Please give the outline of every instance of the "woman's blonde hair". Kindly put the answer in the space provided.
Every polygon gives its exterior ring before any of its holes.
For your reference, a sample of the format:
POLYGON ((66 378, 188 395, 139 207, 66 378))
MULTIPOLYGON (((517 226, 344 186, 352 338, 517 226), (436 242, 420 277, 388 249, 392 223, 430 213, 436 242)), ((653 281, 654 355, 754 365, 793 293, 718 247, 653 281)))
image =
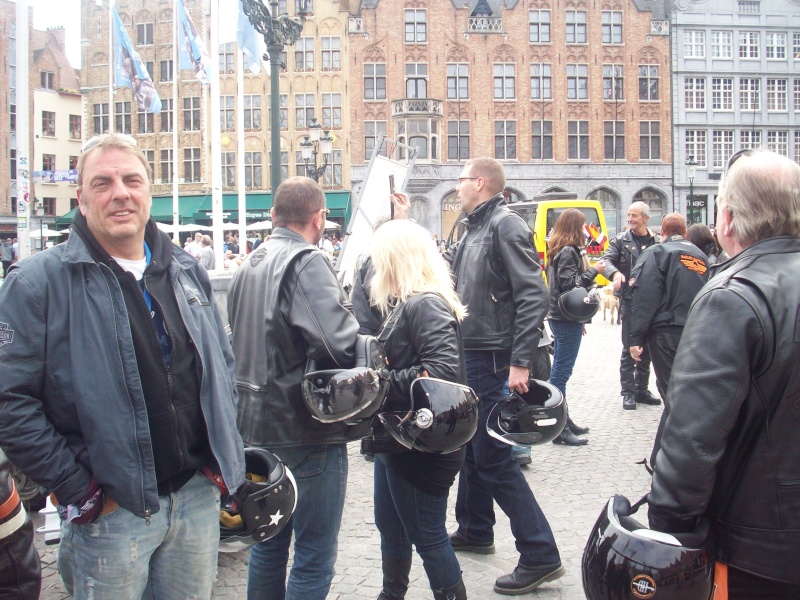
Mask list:
POLYGON ((466 307, 462 305, 454 289, 449 267, 432 241, 428 232, 417 224, 404 220, 393 220, 376 229, 372 244, 371 256, 374 272, 370 285, 371 290, 370 294, 371 302, 387 315, 394 301, 404 302, 412 295, 428 292, 439 294, 445 301, 457 319, 461 321, 467 315, 466 307))

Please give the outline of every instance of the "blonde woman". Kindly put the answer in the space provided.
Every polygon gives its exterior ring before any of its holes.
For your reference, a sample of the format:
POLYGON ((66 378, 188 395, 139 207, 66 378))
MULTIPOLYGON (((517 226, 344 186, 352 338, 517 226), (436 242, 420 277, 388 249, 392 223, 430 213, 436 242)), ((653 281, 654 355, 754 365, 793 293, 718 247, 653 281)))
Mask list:
MULTIPOLYGON (((414 379, 422 375, 462 384, 466 383, 466 373, 458 325, 467 313, 453 288, 448 266, 430 241, 430 234, 420 226, 405 220, 395 220, 382 225, 376 233, 371 254, 374 272, 370 287, 370 300, 387 318, 377 336, 384 345, 389 364, 391 385, 386 407, 408 406, 409 388, 414 379)), ((445 524, 448 493, 464 461, 465 451, 463 447, 449 454, 431 454, 405 449, 390 453, 376 455, 374 500, 376 524, 380 532, 383 570, 383 588, 378 600, 403 600, 407 591, 413 544, 422 560, 435 599, 467 599, 458 561, 450 544, 445 524)))

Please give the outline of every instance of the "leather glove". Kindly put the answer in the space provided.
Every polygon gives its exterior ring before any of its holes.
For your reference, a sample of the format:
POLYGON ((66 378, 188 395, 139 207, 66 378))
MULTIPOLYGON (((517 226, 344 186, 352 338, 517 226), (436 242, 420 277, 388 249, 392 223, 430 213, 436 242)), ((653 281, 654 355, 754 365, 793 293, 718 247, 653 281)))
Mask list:
POLYGON ((92 478, 86 495, 76 503, 67 505, 58 504, 56 507, 61 520, 75 524, 84 524, 93 522, 97 519, 101 512, 105 501, 105 492, 92 478))

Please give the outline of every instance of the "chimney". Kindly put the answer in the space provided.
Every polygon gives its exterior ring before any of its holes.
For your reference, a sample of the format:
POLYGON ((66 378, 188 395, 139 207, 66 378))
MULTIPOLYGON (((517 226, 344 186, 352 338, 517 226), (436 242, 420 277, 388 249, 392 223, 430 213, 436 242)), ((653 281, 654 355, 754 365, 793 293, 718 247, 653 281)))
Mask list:
POLYGON ((46 30, 55 38, 62 53, 66 53, 65 37, 66 35, 65 28, 62 26, 55 27, 49 28, 46 30))

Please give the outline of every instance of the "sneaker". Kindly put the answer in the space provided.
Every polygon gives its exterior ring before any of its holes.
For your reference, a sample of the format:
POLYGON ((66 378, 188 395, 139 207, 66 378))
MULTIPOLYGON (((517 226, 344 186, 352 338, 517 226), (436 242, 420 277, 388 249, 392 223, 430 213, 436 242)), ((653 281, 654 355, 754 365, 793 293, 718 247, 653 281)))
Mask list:
POLYGON ((653 396, 649 390, 646 390, 642 392, 637 392, 635 401, 638 403, 657 406, 657 405, 661 405, 662 402, 660 398, 653 396))
POLYGON ((512 573, 501 577, 496 580, 494 587, 496 593, 507 595, 518 595, 527 593, 534 590, 543 584, 557 579, 563 576, 565 572, 560 562, 554 564, 536 567, 526 567, 520 564, 516 567, 512 573))
POLYGON ((632 394, 627 394, 623 396, 623 409, 628 410, 636 410, 636 397, 632 394))
POLYGON ((486 555, 495 553, 495 547, 493 542, 473 542, 466 539, 457 532, 449 535, 450 543, 454 551, 458 551, 471 552, 477 554, 486 555))
POLYGON ((514 458, 518 465, 523 466, 530 465, 532 462, 531 456, 527 454, 517 454, 514 458))

